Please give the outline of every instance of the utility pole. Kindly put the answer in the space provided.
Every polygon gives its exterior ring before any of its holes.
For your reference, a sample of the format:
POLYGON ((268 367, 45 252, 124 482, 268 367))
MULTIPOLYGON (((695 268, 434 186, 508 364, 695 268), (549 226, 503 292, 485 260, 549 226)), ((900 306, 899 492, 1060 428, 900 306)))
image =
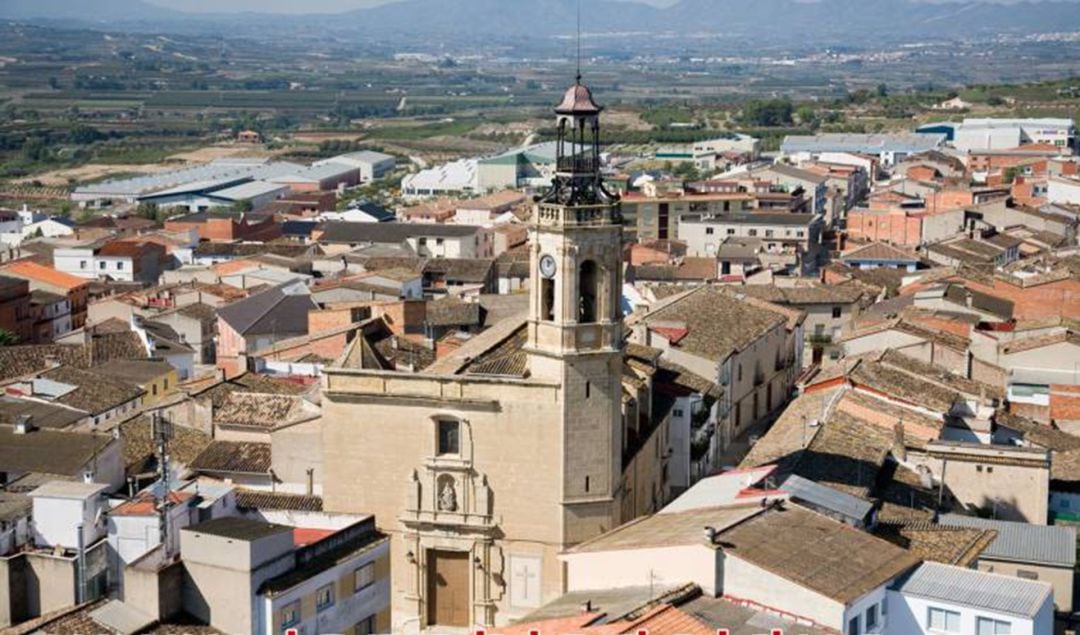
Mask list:
POLYGON ((169 459, 168 448, 170 442, 173 437, 173 424, 162 416, 161 411, 157 410, 152 413, 152 433, 158 460, 158 482, 154 488, 155 506, 158 514, 159 526, 159 539, 166 555, 169 555, 168 532, 168 513, 170 506, 170 480, 168 463, 169 459))

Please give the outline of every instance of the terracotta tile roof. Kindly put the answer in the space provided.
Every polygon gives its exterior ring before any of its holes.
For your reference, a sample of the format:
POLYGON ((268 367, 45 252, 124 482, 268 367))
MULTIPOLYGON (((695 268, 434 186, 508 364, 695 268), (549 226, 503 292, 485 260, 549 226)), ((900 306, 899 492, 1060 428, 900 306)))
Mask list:
POLYGON ((862 288, 846 285, 832 285, 811 284, 792 287, 779 287, 771 285, 747 285, 738 289, 740 293, 773 303, 789 305, 822 304, 849 304, 857 302, 863 298, 864 292, 862 288))
POLYGON ((81 469, 94 457, 115 441, 111 434, 103 434, 42 429, 35 430, 28 434, 16 434, 12 426, 0 426, 0 471, 15 474, 30 472, 38 472, 68 477, 78 476, 81 469))
POLYGON ((238 426, 268 430, 318 416, 316 406, 305 407, 306 401, 301 397, 293 395, 268 394, 252 392, 234 392, 227 396, 224 402, 214 413, 214 421, 215 425, 238 426))
MULTIPOLYGON (((153 495, 145 493, 132 500, 120 504, 112 509, 109 513, 113 516, 151 516, 157 513, 156 501, 153 495)), ((193 498, 194 494, 187 492, 180 492, 172 491, 168 493, 169 501, 171 505, 177 505, 185 503, 193 498)))
POLYGON ((271 467, 271 445, 267 443, 235 442, 215 440, 193 460, 189 467, 194 471, 214 473, 268 474, 271 467))
POLYGON ((717 541, 724 545, 725 554, 745 561, 831 599, 845 604, 898 577, 918 564, 918 558, 897 546, 867 533, 790 503, 755 516, 717 535, 717 541))
POLYGON ((51 267, 46 266, 27 260, 14 262, 0 269, 5 274, 24 278, 51 286, 69 290, 89 285, 89 280, 61 272, 51 267))
POLYGON ((62 366, 41 374, 42 378, 76 387, 75 389, 54 399, 55 403, 85 411, 92 415, 98 415, 135 400, 147 392, 135 384, 98 373, 66 366, 62 366))
POLYGON ((718 287, 701 286, 682 296, 677 296, 659 308, 640 318, 650 328, 685 328, 688 332, 676 346, 681 350, 713 360, 722 360, 734 351, 742 349, 772 330, 787 323, 787 315, 777 307, 769 309, 753 305, 738 298, 718 287))
POLYGON ((138 359, 136 360, 115 360, 94 366, 92 371, 121 381, 139 385, 154 381, 175 371, 174 367, 167 362, 159 359, 138 359))
POLYGON ((250 392, 270 394, 297 395, 305 391, 305 388, 296 384, 279 380, 252 372, 247 372, 238 376, 216 384, 197 393, 197 397, 210 399, 212 404, 215 409, 221 408, 227 400, 228 396, 235 392, 250 392))
POLYGON ((112 241, 104 245, 98 249, 98 255, 113 257, 127 257, 134 258, 139 257, 148 252, 155 251, 162 255, 164 254, 164 247, 155 243, 123 241, 112 241))
POLYGON ((463 372, 467 374, 480 375, 494 375, 522 377, 528 372, 528 356, 524 351, 528 333, 526 328, 521 327, 501 343, 478 356, 464 367, 463 372))
MULTIPOLYGON (((138 474, 150 472, 157 469, 156 450, 152 437, 151 421, 149 415, 143 415, 120 424, 120 435, 124 442, 123 451, 124 463, 129 473, 138 474)), ((213 441, 210 435, 199 430, 180 425, 174 425, 174 436, 170 444, 170 460, 175 464, 188 465, 213 441)))
POLYGON ((323 500, 319 496, 272 492, 258 490, 238 489, 236 493, 236 501, 238 507, 249 509, 302 511, 319 512, 323 511, 323 500))
POLYGON ((1080 347, 1080 334, 1068 329, 1067 331, 1036 337, 1030 337, 1011 342, 1005 343, 1001 346, 1001 352, 1006 355, 1019 353, 1061 343, 1068 343, 1074 346, 1080 347))
POLYGON ((996 531, 973 528, 946 526, 923 521, 919 521, 906 525, 881 524, 876 535, 906 549, 921 560, 937 562, 964 567, 970 567, 998 536, 996 531))
POLYGON ((842 254, 840 258, 841 261, 860 261, 867 260, 876 261, 919 262, 920 258, 915 254, 891 245, 880 242, 875 242, 854 249, 842 254))
POLYGON ((467 302, 452 296, 427 302, 425 323, 434 326, 461 327, 474 327, 479 325, 481 320, 481 305, 477 302, 467 302))

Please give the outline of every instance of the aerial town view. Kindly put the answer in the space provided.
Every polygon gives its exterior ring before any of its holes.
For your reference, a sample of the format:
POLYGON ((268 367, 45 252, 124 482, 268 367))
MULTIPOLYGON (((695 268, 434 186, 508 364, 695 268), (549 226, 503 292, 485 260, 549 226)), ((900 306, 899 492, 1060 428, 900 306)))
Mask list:
POLYGON ((1080 138, 1080 0, 0 0, 0 635, 1075 635, 1080 632, 1080 138))

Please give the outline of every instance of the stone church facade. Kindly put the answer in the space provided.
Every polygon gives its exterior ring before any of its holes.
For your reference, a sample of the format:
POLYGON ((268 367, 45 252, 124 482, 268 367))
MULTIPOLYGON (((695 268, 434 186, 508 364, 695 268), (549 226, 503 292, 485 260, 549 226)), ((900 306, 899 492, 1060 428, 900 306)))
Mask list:
POLYGON ((536 203, 530 229, 531 259, 530 307, 528 314, 503 320, 421 373, 341 368, 326 368, 323 388, 324 504, 327 511, 374 513, 380 528, 392 535, 393 620, 395 632, 418 632, 431 626, 466 627, 501 625, 526 614, 564 592, 565 574, 558 556, 562 551, 662 505, 666 496, 667 431, 661 422, 650 422, 651 385, 647 371, 627 367, 620 305, 622 229, 618 200, 603 189, 599 168, 599 107, 580 80, 570 88, 556 110, 560 134, 556 176, 550 190, 536 203))

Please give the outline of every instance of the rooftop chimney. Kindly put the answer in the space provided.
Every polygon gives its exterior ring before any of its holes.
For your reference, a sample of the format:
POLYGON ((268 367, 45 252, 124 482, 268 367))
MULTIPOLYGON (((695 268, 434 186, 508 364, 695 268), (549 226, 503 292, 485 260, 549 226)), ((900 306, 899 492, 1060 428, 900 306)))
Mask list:
POLYGON ((14 431, 15 434, 27 434, 33 431, 35 428, 32 415, 23 414, 17 416, 14 431))

